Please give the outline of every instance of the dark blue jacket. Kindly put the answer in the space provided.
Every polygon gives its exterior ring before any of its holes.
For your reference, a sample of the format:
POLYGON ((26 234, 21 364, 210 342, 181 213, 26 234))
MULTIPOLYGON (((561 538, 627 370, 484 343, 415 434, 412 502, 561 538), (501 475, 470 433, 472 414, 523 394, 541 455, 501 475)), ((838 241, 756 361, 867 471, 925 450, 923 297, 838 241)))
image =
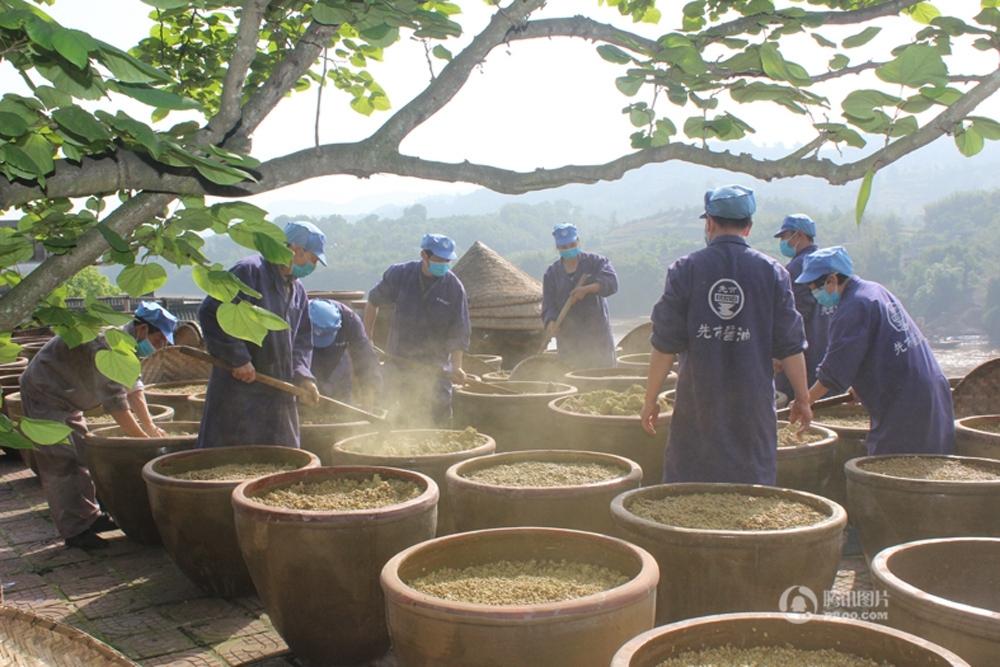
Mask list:
POLYGON ((349 306, 334 300, 329 301, 341 312, 341 326, 333 343, 326 348, 314 347, 311 368, 321 393, 332 398, 350 401, 352 397, 353 375, 356 374, 366 388, 379 392, 381 388, 381 374, 376 354, 366 333, 361 319, 349 306))
POLYGON ((773 259, 750 248, 742 236, 728 235, 715 238, 708 247, 677 260, 668 270, 664 294, 653 309, 651 343, 659 352, 680 354, 680 372, 664 475, 666 482, 721 482, 775 484, 776 475, 776 420, 772 361, 800 353, 806 347, 801 315, 796 311, 788 272, 773 259))
MULTIPOLYGON (((818 305, 812 294, 809 285, 794 283, 795 279, 801 275, 805 258, 817 250, 817 245, 811 245, 798 252, 786 266, 792 281, 796 308, 802 316, 808 345, 805 351, 805 358, 809 387, 816 381, 816 370, 826 351, 828 341, 830 320, 835 309, 818 305)), ((776 377, 776 388, 793 399, 792 386, 783 372, 776 377)))
POLYGON ((954 413, 949 384, 939 366, 927 341, 895 296, 878 283, 863 280, 855 276, 848 281, 831 321, 829 346, 817 372, 819 382, 837 394, 853 387, 871 416, 871 428, 866 441, 869 454, 922 453, 951 453, 954 448, 954 413))
POLYGON ((545 324, 555 321, 575 286, 580 275, 586 274, 590 276, 586 283, 597 283, 600 287, 598 294, 589 295, 572 307, 564 320, 557 338, 557 346, 560 359, 572 368, 606 368, 615 366, 614 346, 606 298, 618 291, 618 279, 613 267, 606 258, 598 254, 581 252, 578 256, 577 268, 573 274, 567 273, 561 259, 549 266, 544 275, 543 288, 542 319, 545 324))
MULTIPOLYGON (((257 255, 239 261, 229 271, 263 296, 259 298, 240 297, 275 314, 289 323, 289 329, 269 332, 260 346, 232 337, 223 331, 217 320, 217 312, 221 302, 207 296, 200 306, 198 315, 209 353, 236 367, 252 362, 257 372, 293 383, 302 378, 314 379, 310 368, 313 349, 306 291, 299 280, 283 276, 277 266, 257 255)), ((295 397, 258 383, 247 384, 232 377, 230 371, 214 368, 208 385, 205 408, 198 439, 198 447, 246 445, 299 445, 299 424, 295 397)))

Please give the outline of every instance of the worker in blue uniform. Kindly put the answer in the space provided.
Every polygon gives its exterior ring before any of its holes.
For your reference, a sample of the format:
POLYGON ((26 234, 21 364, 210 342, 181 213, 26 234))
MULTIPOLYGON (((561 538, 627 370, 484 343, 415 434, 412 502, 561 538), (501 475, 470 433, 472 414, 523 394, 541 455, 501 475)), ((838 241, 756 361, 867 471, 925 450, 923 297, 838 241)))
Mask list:
POLYGON ((795 417, 804 429, 811 421, 803 350, 807 347, 801 317, 795 309, 790 277, 780 263, 749 247, 747 241, 757 203, 751 189, 736 185, 717 188, 705 193, 705 235, 707 247, 677 260, 668 270, 664 292, 652 313, 652 353, 641 420, 644 430, 653 435, 659 410, 657 395, 678 354, 681 359, 669 443, 666 450, 664 477, 666 482, 714 482, 775 484, 777 436, 772 359, 780 360, 793 385, 795 396, 804 400, 795 417))
POLYGON ((259 298, 242 294, 238 297, 273 313, 289 324, 287 329, 268 332, 261 345, 233 337, 221 328, 217 314, 222 302, 210 296, 204 299, 198 313, 208 352, 226 362, 233 370, 214 368, 210 376, 197 447, 248 445, 270 445, 299 446, 299 424, 296 397, 255 382, 257 372, 301 386, 309 395, 308 403, 318 402, 319 393, 311 370, 312 338, 306 291, 300 280, 311 273, 318 262, 327 265, 324 252, 325 234, 309 221, 289 222, 284 230, 288 246, 294 255, 289 265, 274 264, 257 255, 239 261, 229 271, 260 294, 259 298))
POLYGON ((452 384, 464 384, 466 379, 462 366, 463 353, 469 348, 471 330, 466 292, 460 280, 450 269, 451 262, 457 258, 454 240, 440 234, 425 234, 421 241, 420 259, 390 266, 375 287, 370 291, 364 314, 364 325, 370 339, 380 306, 395 305, 386 347, 385 381, 387 406, 396 425, 413 427, 428 426, 447 427, 451 422, 452 384))
POLYGON ((370 340, 366 334, 362 320, 350 307, 336 300, 312 299, 309 304, 309 313, 312 327, 313 353, 311 368, 321 394, 339 400, 358 403, 367 407, 373 406, 375 398, 381 392, 381 373, 376 353, 370 340), (355 376, 359 382, 355 386, 355 376))
MULTIPOLYGON (((807 376, 810 386, 815 382, 816 370, 826 350, 830 318, 835 309, 818 304, 807 286, 794 282, 802 271, 803 263, 807 256, 818 249, 815 241, 817 234, 816 224, 806 213, 788 214, 784 219, 780 228, 774 236, 779 239, 779 248, 781 255, 791 259, 786 266, 792 280, 796 308, 802 317, 808 345, 805 351, 807 376)), ((776 389, 790 398, 792 392, 791 385, 776 361, 776 389)))
POLYGON ((543 281, 542 317, 547 336, 556 339, 559 359, 572 369, 593 368, 607 368, 615 366, 614 344, 611 330, 607 298, 618 291, 617 274, 608 259, 598 254, 581 251, 577 227, 570 223, 555 224, 552 232, 560 258, 546 269, 543 281), (560 326, 556 324, 559 314, 567 303, 573 304, 560 326))
POLYGON ((817 251, 807 258, 797 282, 810 287, 818 304, 836 309, 831 320, 828 349, 817 370, 817 379, 810 389, 809 400, 814 402, 830 392, 842 393, 851 388, 870 414, 871 426, 865 442, 870 455, 909 453, 949 454, 953 451, 955 438, 953 406, 949 385, 926 339, 896 297, 880 284, 862 279, 854 273, 852 260, 844 247, 836 246, 817 251))

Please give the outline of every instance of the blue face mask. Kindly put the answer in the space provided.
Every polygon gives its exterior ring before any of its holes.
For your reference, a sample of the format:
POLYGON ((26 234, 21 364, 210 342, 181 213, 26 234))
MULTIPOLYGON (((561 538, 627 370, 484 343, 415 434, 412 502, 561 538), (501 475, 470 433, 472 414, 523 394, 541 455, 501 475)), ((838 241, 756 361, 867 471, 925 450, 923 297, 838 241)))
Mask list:
POLYGON ((301 279, 309 275, 315 270, 316 266, 315 264, 306 262, 308 263, 300 265, 294 263, 291 268, 293 277, 301 279))
POLYGON ((839 305, 840 297, 840 293, 836 291, 832 293, 828 292, 824 289, 814 289, 811 292, 818 304, 823 307, 830 308, 835 308, 839 305))
POLYGON ((138 342, 137 347, 137 353, 140 358, 144 358, 152 355, 155 351, 155 349, 148 339, 144 339, 138 342))
POLYGON ((444 262, 434 262, 428 261, 428 270, 431 275, 438 278, 446 275, 449 270, 450 263, 444 262))
POLYGON ((574 247, 567 249, 559 250, 560 257, 563 259, 570 259, 574 258, 578 256, 580 252, 580 247, 574 247))
POLYGON ((796 250, 786 239, 781 239, 779 245, 780 251, 783 256, 791 258, 794 258, 796 254, 796 250))

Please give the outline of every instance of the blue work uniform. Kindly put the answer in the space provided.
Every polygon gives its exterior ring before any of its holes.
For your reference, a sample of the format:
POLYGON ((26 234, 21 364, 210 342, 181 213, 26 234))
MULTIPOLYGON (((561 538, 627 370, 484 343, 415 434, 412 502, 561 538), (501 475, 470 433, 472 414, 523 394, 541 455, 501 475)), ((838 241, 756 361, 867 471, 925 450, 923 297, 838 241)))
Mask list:
MULTIPOLYGON (((206 296, 200 307, 198 314, 208 351, 234 368, 252 362, 256 372, 289 382, 311 379, 312 338, 306 291, 299 280, 281 274, 278 266, 257 255, 239 261, 230 269, 231 273, 262 295, 258 300, 241 294, 240 298, 270 311, 288 323, 289 329, 268 332, 261 346, 230 336, 221 329, 216 316, 221 301, 206 296)), ((245 383, 234 378, 229 370, 213 368, 208 385, 204 411, 198 438, 198 447, 249 445, 270 445, 299 446, 299 424, 295 397, 259 383, 245 383)))
POLYGON ((556 320, 580 276, 586 273, 589 277, 584 284, 597 283, 600 287, 598 294, 592 294, 573 305, 563 322, 556 337, 559 359, 573 369, 592 368, 607 368, 615 366, 614 343, 611 331, 609 312, 606 298, 616 293, 618 289, 618 280, 615 270, 608 259, 598 254, 582 252, 578 256, 578 263, 574 273, 567 273, 561 258, 549 266, 544 275, 543 286, 542 318, 545 325, 556 320))
POLYGON ((353 377, 355 373, 364 387, 378 393, 381 388, 381 373, 376 355, 364 328, 362 320, 349 306, 334 300, 329 300, 341 313, 341 326, 333 343, 326 347, 314 347, 311 368, 321 394, 339 400, 350 401, 352 397, 353 377))
POLYGON ((368 301, 377 307, 393 304, 395 308, 387 342, 386 382, 390 406, 396 418, 404 418, 412 424, 427 422, 440 426, 447 426, 451 418, 452 388, 450 374, 452 370, 450 354, 457 350, 468 350, 471 330, 466 292, 459 278, 451 271, 439 278, 424 276, 420 260, 391 265, 385 272, 381 280, 369 293, 368 301))
POLYGON ((955 438, 953 406, 949 384, 934 356, 928 342, 896 297, 880 284, 853 276, 848 280, 831 321, 829 346, 817 372, 818 381, 835 393, 840 393, 852 387, 870 414, 872 424, 865 443, 870 455, 906 453, 951 454, 955 438))
MULTIPOLYGON (((816 370, 826 351, 828 341, 830 320, 835 309, 819 305, 812 295, 809 285, 794 283, 795 279, 801 275, 805 258, 817 250, 817 245, 810 245, 796 253, 795 257, 785 266, 792 280, 796 308, 802 317, 808 346, 804 352, 808 385, 812 386, 816 379, 816 370)), ((777 390, 787 395, 791 399, 795 397, 790 383, 784 373, 779 373, 775 379, 777 390)))
POLYGON ((664 476, 666 482, 713 482, 775 484, 777 439, 772 358, 782 359, 802 352, 806 345, 801 315, 796 311, 789 275, 778 262, 750 248, 742 236, 726 235, 715 238, 708 247, 677 260, 668 270, 664 293, 652 311, 652 344, 659 352, 680 354, 680 368, 669 442, 666 452, 664 476))

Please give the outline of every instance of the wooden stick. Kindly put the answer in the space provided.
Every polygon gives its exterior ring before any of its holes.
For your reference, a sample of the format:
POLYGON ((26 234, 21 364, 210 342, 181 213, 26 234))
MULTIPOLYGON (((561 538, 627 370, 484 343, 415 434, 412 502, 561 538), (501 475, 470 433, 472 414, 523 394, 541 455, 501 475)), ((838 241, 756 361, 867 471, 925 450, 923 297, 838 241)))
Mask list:
MULTIPOLYGON (((575 302, 568 299, 562 308, 552 328, 558 329, 562 324, 575 302)), ((538 353, 541 354, 545 352, 552 337, 547 332, 551 329, 547 326, 545 336, 538 353)), ((589 274, 582 274, 577 281, 574 289, 583 286, 584 282, 591 277, 589 274)))
MULTIPOLYGON (((254 382, 258 383, 295 396, 305 401, 311 400, 313 394, 298 386, 256 371, 254 382)), ((188 346, 178 346, 179 350, 184 354, 212 364, 222 369, 232 371, 233 367, 224 361, 204 351, 188 346)), ((328 397, 320 395, 320 400, 361 415, 375 421, 386 421, 386 414, 379 415, 347 403, 328 397)))
POLYGON ((517 395, 521 393, 515 390, 496 384, 482 381, 480 378, 472 374, 466 374, 466 384, 468 385, 486 387, 497 391, 502 394, 517 395))

